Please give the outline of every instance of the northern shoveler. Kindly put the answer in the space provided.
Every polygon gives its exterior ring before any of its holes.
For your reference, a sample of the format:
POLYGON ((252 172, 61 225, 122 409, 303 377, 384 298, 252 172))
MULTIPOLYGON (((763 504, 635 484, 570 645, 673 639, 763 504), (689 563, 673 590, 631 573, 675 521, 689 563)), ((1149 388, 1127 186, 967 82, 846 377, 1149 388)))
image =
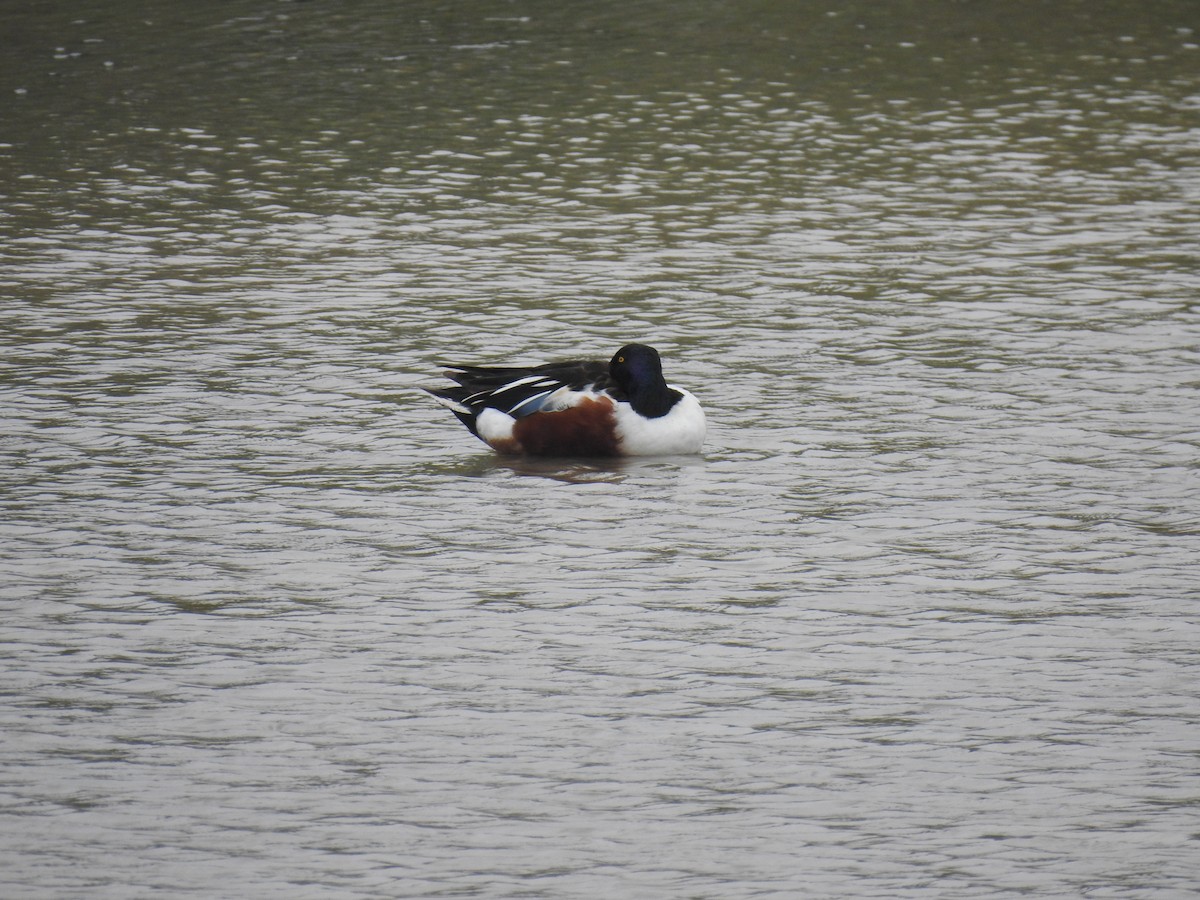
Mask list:
POLYGON ((446 373, 459 387, 426 390, 456 415, 471 432, 500 453, 537 456, 610 456, 687 454, 699 452, 706 433, 705 416, 696 398, 689 392, 665 382, 659 353, 650 346, 633 343, 620 348, 608 364, 598 361, 552 363, 530 367, 447 366, 446 373))

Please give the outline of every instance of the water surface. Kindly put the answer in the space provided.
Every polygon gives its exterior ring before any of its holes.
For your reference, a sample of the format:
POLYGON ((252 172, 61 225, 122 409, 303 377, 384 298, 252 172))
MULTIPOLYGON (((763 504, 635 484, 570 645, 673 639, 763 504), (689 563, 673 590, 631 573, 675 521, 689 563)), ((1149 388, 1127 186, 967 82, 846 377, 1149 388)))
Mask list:
POLYGON ((237 3, 71 3, 2 13, 11 48, 0 60, 0 417, 0 593, 8 607, 0 730, 0 884, 15 897, 397 897, 1188 896, 1197 882, 1200 539, 1198 44, 1193 3, 855 3, 407 4, 237 3), (627 340, 652 342, 708 409, 712 435, 702 457, 611 462, 498 460, 421 392, 445 361, 520 362, 609 354, 627 340))

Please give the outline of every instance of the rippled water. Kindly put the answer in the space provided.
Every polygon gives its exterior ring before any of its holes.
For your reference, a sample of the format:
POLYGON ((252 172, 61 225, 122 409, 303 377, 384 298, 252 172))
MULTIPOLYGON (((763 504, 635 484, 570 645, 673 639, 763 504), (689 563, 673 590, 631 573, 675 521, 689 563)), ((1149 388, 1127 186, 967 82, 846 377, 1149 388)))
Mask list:
POLYGON ((1200 315, 1197 31, 1191 2, 979 5, 945 1, 876 8, 846 4, 422 4, 229 3, 181 7, 93 2, 1 15, 18 48, 3 61, 0 225, 0 594, 7 606, 0 730, 0 883, 8 896, 523 897, 1189 896, 1199 879, 1200 315), (649 340, 707 407, 712 434, 704 456, 613 463, 498 460, 416 388, 435 382, 439 362, 605 357, 626 340, 649 340))

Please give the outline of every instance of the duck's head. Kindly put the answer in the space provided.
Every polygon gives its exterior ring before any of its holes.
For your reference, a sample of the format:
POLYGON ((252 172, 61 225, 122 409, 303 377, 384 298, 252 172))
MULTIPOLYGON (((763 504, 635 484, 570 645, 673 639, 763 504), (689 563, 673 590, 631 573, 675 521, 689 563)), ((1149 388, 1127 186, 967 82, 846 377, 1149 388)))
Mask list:
POLYGON ((609 367, 612 376, 626 393, 637 393, 641 389, 654 387, 663 382, 662 364, 658 351, 644 344, 632 343, 624 346, 612 357, 609 367))
POLYGON ((619 349, 610 362, 610 373, 622 390, 628 395, 635 410, 648 417, 656 417, 665 414, 678 398, 678 394, 668 388, 663 375, 661 361, 658 351, 647 345, 632 342, 619 349))

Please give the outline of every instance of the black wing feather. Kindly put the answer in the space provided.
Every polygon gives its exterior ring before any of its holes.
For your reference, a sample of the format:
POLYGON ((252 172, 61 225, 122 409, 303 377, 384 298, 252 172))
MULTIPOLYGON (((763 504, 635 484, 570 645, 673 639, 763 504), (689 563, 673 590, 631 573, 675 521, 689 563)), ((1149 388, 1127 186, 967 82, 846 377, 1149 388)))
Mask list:
MULTIPOLYGON (((564 386, 574 390, 589 388, 608 391, 622 400, 624 396, 611 377, 607 363, 596 361, 570 361, 551 363, 529 367, 493 367, 462 365, 447 365, 445 374, 459 387, 433 390, 433 394, 456 402, 472 410, 476 415, 485 408, 492 407, 506 412, 540 395, 554 391, 564 386)), ((458 414, 460 419, 474 430, 464 414, 458 414)))
POLYGON ((607 364, 599 361, 570 361, 551 363, 529 367, 491 367, 460 365, 446 365, 446 375, 463 387, 471 388, 478 391, 498 389, 511 382, 531 377, 550 379, 558 384, 576 391, 593 384, 598 390, 607 387, 611 381, 607 364))

